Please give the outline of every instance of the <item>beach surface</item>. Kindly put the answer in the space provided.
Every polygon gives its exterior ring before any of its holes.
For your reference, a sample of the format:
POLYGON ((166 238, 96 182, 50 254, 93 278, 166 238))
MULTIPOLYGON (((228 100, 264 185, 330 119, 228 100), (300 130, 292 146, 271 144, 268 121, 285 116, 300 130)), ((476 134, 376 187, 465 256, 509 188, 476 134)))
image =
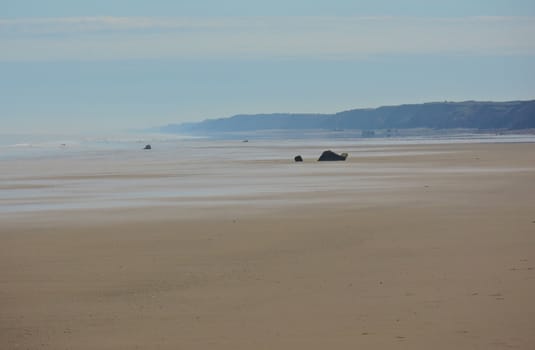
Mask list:
POLYGON ((338 145, 333 150, 350 154, 347 162, 321 163, 313 161, 327 145, 275 145, 268 141, 259 145, 254 142, 203 147, 202 157, 180 154, 136 151, 136 156, 124 153, 33 159, 0 160, 0 349, 448 349, 535 349, 535 143, 498 143, 411 145, 338 145), (304 154, 304 164, 292 163, 295 154, 304 154))

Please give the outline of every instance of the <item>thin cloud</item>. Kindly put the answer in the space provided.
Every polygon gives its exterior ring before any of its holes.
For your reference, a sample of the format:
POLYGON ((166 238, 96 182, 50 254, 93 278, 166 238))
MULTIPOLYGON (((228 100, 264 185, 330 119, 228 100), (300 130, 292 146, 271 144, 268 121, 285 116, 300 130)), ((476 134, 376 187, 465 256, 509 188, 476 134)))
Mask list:
POLYGON ((535 17, 493 17, 441 18, 437 19, 400 17, 300 17, 216 18, 156 18, 134 17, 80 17, 0 20, 0 61, 71 60, 94 60, 180 58, 298 58, 347 59, 377 54, 535 54, 535 17))

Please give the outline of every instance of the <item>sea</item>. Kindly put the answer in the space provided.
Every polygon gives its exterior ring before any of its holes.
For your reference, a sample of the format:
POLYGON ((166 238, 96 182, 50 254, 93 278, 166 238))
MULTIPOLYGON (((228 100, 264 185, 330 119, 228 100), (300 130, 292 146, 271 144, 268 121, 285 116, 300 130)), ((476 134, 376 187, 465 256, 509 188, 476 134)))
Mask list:
POLYGON ((278 205, 282 202, 291 205, 293 201, 329 201, 322 193, 357 191, 389 187, 393 181, 386 181, 390 174, 399 173, 407 170, 387 167, 375 169, 365 162, 338 162, 324 166, 315 161, 323 150, 330 149, 336 152, 347 152, 352 160, 379 156, 390 157, 441 152, 432 145, 471 143, 535 143, 535 135, 460 134, 375 138, 315 136, 311 137, 288 138, 276 135, 257 137, 250 135, 246 138, 195 137, 178 135, 123 132, 112 134, 75 135, 37 134, 16 134, 0 135, 0 218, 12 215, 30 215, 35 212, 169 206, 181 207, 209 207, 230 205, 238 203, 262 206, 278 205), (304 158, 304 163, 296 164, 293 159, 298 154, 304 158), (424 147, 414 148, 415 145, 430 145, 430 151, 424 147), (149 143, 152 150, 143 150, 149 143))

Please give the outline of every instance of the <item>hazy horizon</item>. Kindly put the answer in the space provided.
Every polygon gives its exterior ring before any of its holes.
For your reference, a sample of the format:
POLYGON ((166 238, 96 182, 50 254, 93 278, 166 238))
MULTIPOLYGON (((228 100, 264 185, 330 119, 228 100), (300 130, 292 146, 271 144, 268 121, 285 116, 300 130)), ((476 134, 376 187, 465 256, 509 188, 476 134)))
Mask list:
POLYGON ((309 1, 254 3, 238 0, 226 2, 202 1, 188 3, 160 0, 149 3, 122 0, 79 3, 64 0, 40 1, 23 0, 0 4, 0 115, 3 133, 44 132, 62 133, 107 130, 143 129, 157 126, 244 114, 285 112, 290 113, 332 113, 350 109, 441 101, 495 101, 528 100, 535 98, 535 4, 531 1, 474 1, 470 2, 416 1, 309 1))

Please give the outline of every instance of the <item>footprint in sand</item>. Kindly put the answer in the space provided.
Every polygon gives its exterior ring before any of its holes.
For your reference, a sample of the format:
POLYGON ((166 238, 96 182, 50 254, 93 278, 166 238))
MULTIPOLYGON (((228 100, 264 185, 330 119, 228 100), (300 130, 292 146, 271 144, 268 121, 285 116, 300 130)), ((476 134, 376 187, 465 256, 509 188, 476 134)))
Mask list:
POLYGON ((533 269, 533 267, 530 267, 522 268, 513 267, 508 270, 510 271, 532 271, 533 269))
POLYGON ((505 299, 502 295, 501 293, 496 293, 494 294, 490 294, 489 296, 495 297, 496 300, 503 300, 505 299))

